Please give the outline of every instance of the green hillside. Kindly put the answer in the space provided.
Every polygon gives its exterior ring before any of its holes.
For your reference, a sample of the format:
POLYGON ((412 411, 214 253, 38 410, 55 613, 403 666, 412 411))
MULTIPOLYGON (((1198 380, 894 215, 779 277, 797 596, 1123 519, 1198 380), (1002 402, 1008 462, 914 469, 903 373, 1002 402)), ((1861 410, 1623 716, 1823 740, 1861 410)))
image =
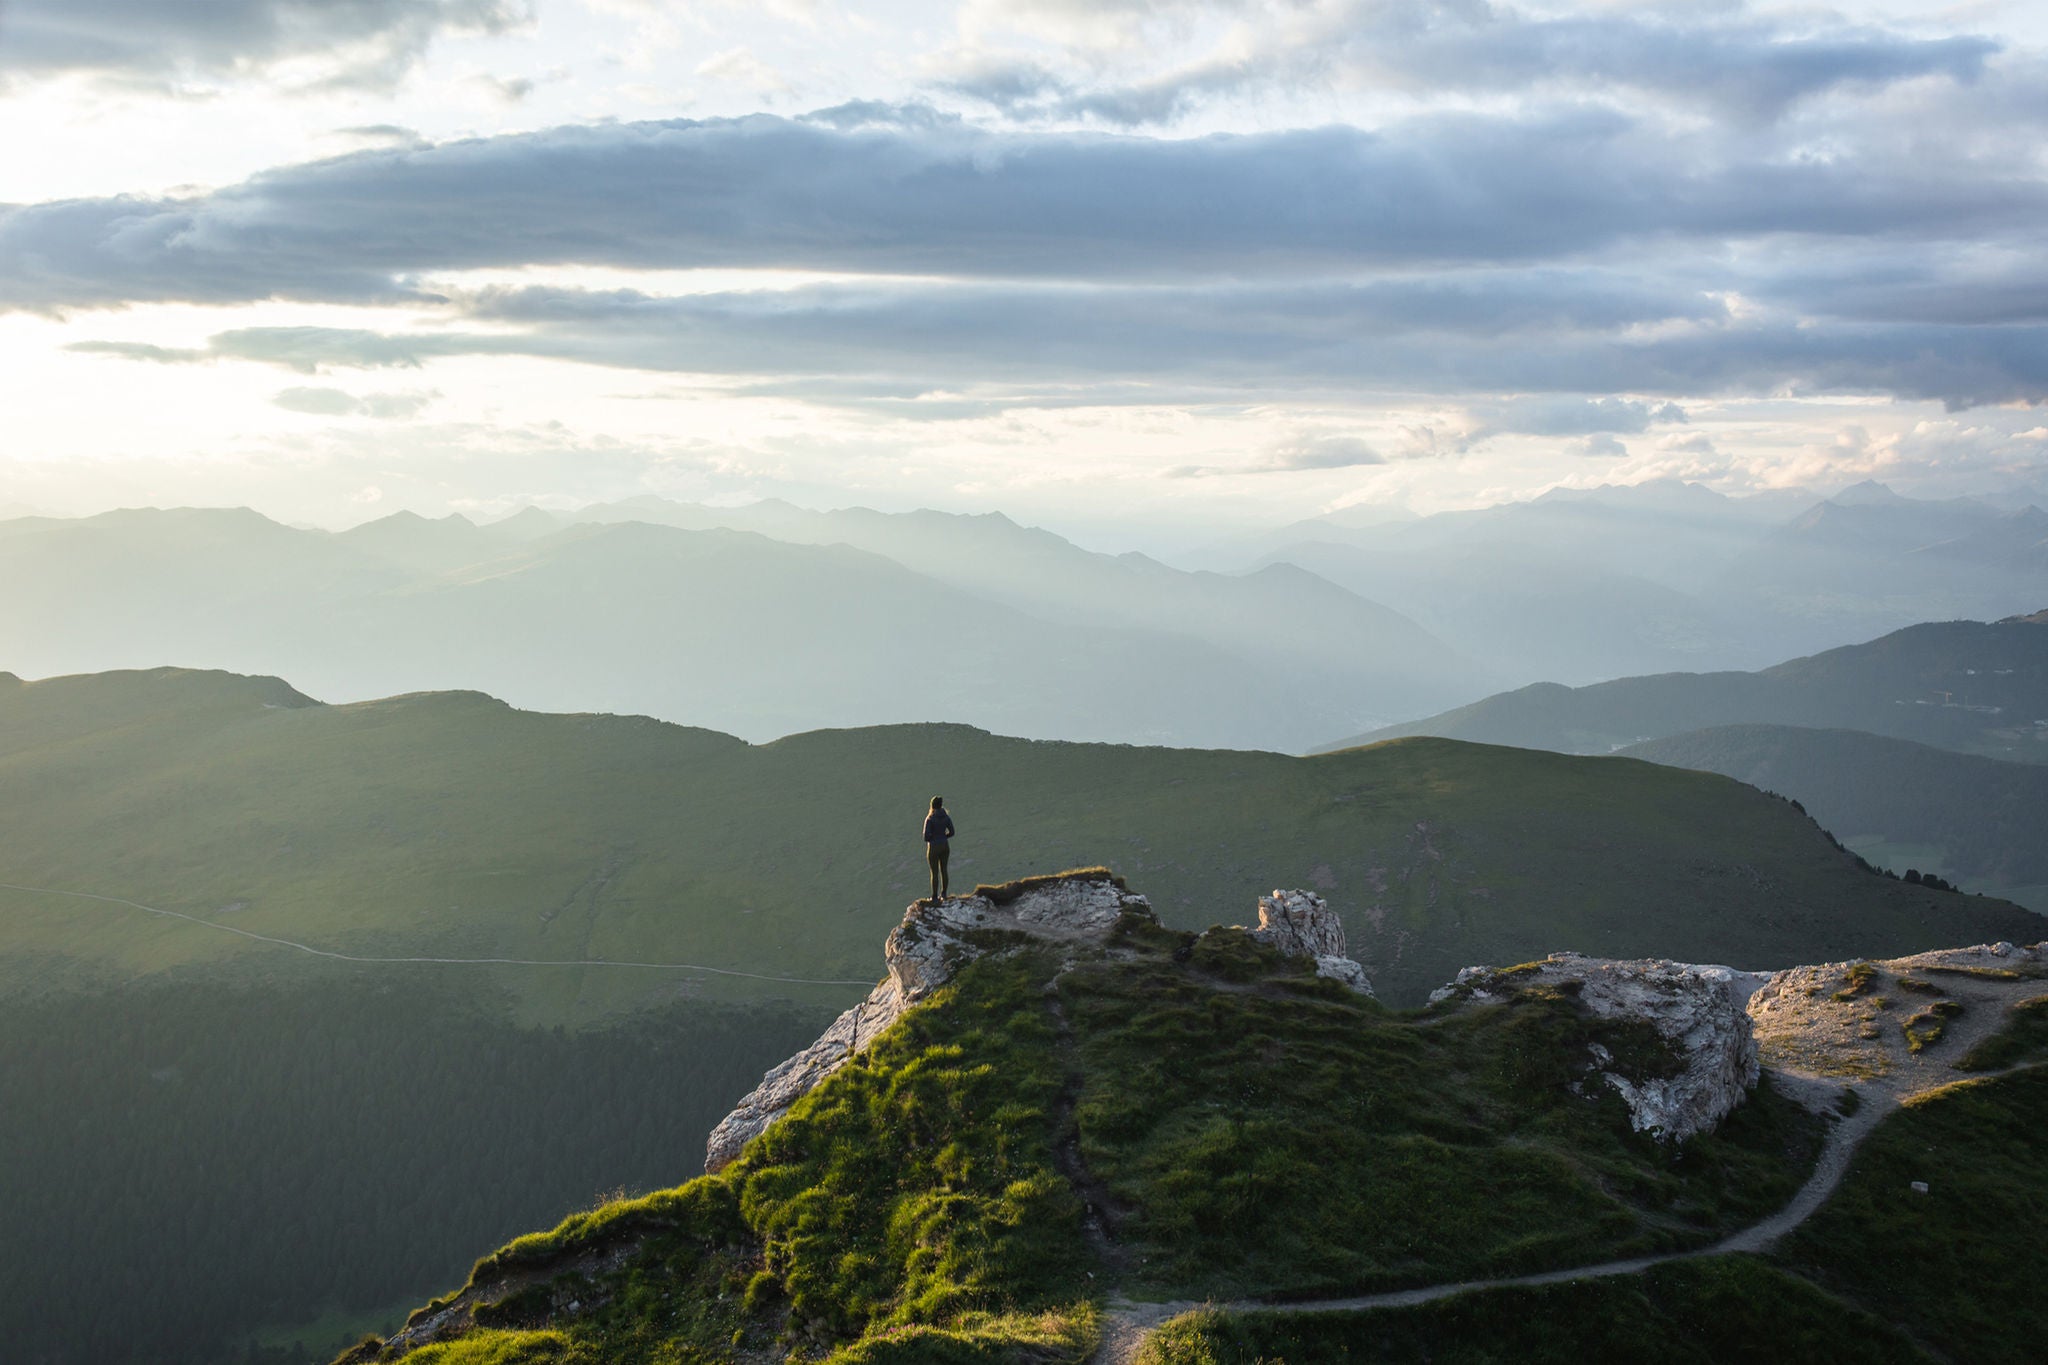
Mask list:
POLYGON ((1819 1145, 1820 1120, 1765 1088, 1716 1131, 1675 1150, 1630 1129, 1625 1106, 1612 1089, 1584 1097, 1568 1086, 1596 1042, 1642 1077, 1668 1074, 1675 1061, 1644 1025, 1594 1020, 1568 993, 1532 988, 1491 1006, 1447 1004, 1420 1016, 1392 1013, 1233 931, 1196 941, 1127 913, 1108 947, 1033 944, 974 963, 794 1107, 722 1172, 519 1239, 479 1261, 464 1292, 413 1315, 416 1323, 447 1307, 478 1329, 439 1345, 365 1343, 349 1360, 596 1365, 827 1355, 834 1361, 1075 1361, 1087 1354, 1108 1286, 1159 1299, 1255 1294, 1302 1298, 1537 1270, 1702 1245, 1778 1206, 1799 1187, 1819 1145))
MULTIPOLYGON (((1249 1365, 1286 1360, 1620 1365, 1761 1360, 2030 1363, 2048 1323, 2033 1288, 2048 1264, 2039 1242, 2048 1160, 2033 1136, 2048 1113, 2048 1076, 2037 1060, 1980 1081, 1934 1085, 1883 1111, 1860 1145, 1836 1146, 1861 1096, 1828 1090, 1818 1115, 1780 1094, 1771 1076, 1713 1132, 1676 1147, 1632 1131, 1617 1095, 1576 1085, 1595 1046, 1645 1084, 1675 1073, 1679 1059, 1643 1021, 1600 1020, 1571 991, 1495 978, 1493 999, 1454 998, 1414 1013, 1385 1010, 1236 932, 1177 934, 1127 910, 1103 943, 1049 942, 988 928, 977 960, 799 1101, 723 1171, 520 1238, 478 1260, 466 1284, 412 1314, 402 1332, 364 1340, 335 1365, 626 1365, 811 1358, 835 1365, 960 1362, 1067 1365, 1091 1358, 1113 1324, 1171 1318, 1137 1356, 1142 1365, 1249 1365), (1825 1148, 1847 1173, 1760 1251, 1732 1253, 1722 1238, 1794 1205, 1825 1148), (1428 1292, 1361 1309, 1351 1295, 1428 1292)), ((2011 1059, 2038 1058, 2031 1031, 2011 1059)))
POLYGON ((2043 912, 2048 906, 2048 766, 2005 762, 1853 731, 1758 725, 1719 727, 1631 746, 1624 754, 1674 766, 1718 772, 1797 800, 1821 823, 1854 850, 1897 873, 1934 872, 1967 888, 2004 897, 2043 912))
POLYGON ((1412 1308, 1294 1318, 1270 1313, 1192 1315, 1171 1325, 1153 1342, 1144 1365, 1251 1365, 1257 1361, 1376 1361, 1396 1365, 1483 1365, 1507 1359, 1537 1365, 1628 1365, 1651 1359, 1714 1365, 1725 1361, 1775 1359, 1886 1362, 1968 1361, 1975 1365, 2027 1365, 2039 1359, 2048 1321, 2036 1289, 2047 1264, 2037 1233, 2048 1213, 2048 1156, 2036 1138, 2048 1116, 2048 1074, 2037 1067, 1995 1080, 1950 1086, 1911 1103, 1872 1135, 1829 1204, 1767 1259, 1734 1255, 1671 1263, 1642 1275, 1477 1292, 1412 1308))
POLYGON ((1542 682, 1420 720, 1363 734, 1331 748, 1406 736, 1429 735, 1579 753, 1609 753, 1631 744, 1700 729, 1737 724, 1766 724, 1855 729, 1963 752, 2023 762, 2048 763, 2048 703, 2048 632, 2034 616, 1992 622, 1954 621, 1916 625, 1858 645, 1846 646, 1755 672, 1675 673, 1618 679, 1576 688, 1542 682))
POLYGON ((44 984, 224 963, 262 979, 287 980, 306 955, 252 935, 363 957, 508 958, 571 966, 443 966, 450 981, 482 979, 513 996, 530 1022, 587 1020, 685 994, 846 1002, 859 988, 722 976, 680 966, 849 983, 872 980, 876 945, 925 880, 916 825, 932 792, 944 792, 959 824, 955 877, 998 880, 1026 869, 1104 863, 1140 882, 1171 924, 1242 921, 1260 890, 1299 884, 1327 894, 1385 999, 1415 1003, 1464 964, 1521 960, 1556 949, 1770 966, 2039 934, 2040 920, 2007 904, 1873 879, 1786 804, 1724 778, 1644 764, 1419 739, 1319 757, 1022 741, 941 724, 818 732, 759 746, 636 717, 523 714, 479 694, 428 694, 346 706, 316 706, 278 681, 166 670, 0 684, 0 882, 41 890, 0 890, 0 970, 44 984), (51 890, 114 897, 192 917, 181 920, 51 890))

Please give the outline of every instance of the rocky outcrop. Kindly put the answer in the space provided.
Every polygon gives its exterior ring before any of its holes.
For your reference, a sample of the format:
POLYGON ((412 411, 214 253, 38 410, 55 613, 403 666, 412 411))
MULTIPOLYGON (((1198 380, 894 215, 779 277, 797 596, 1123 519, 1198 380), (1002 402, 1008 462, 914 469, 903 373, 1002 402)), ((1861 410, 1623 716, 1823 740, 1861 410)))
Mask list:
POLYGON ((893 975, 876 986, 866 999, 840 1015, 812 1045, 767 1072, 761 1081, 711 1133, 707 1141, 706 1172, 719 1170, 735 1158, 746 1143, 768 1127, 798 1099, 847 1062, 898 1018, 907 1005, 904 996, 893 975))
POLYGON ((1746 1004, 1768 975, 1662 960, 1609 960, 1559 952, 1542 961, 1508 969, 1465 968, 1452 984, 1432 994, 1432 1003, 1456 996, 1483 1003, 1537 986, 1563 990, 1599 1019, 1647 1022, 1668 1046, 1678 1065, 1667 1074, 1646 1074, 1642 1067, 1621 1064, 1610 1049, 1596 1042, 1589 1050, 1586 1079, 1611 1086, 1626 1102, 1634 1129, 1677 1141, 1711 1130, 1754 1088, 1759 1076, 1758 1052, 1746 1004))
POLYGON ((1362 965, 1349 957, 1342 922, 1321 897, 1307 891, 1275 889, 1269 896, 1261 896, 1258 903, 1258 926, 1250 931, 1253 938, 1276 947, 1283 955, 1313 958, 1319 976, 1333 979, 1366 996, 1374 994, 1362 965))
MULTIPOLYGON (((1128 915, 1157 926, 1158 920, 1148 901, 1105 870, 1029 878, 968 896, 913 903, 883 945, 888 975, 864 1000, 838 1017, 812 1045, 774 1068, 709 1135, 705 1165, 708 1173, 721 1169, 800 1098, 870 1045, 905 1011, 951 979, 968 962, 1017 943, 1034 940, 1102 946, 1128 915)), ((1362 966, 1346 956, 1342 922, 1320 897, 1306 891, 1277 891, 1259 900, 1259 925, 1250 934, 1291 956, 1313 958, 1318 975, 1334 979, 1367 996, 1373 993, 1362 966)))
POLYGON ((912 903, 883 946, 888 975, 864 1000, 841 1015, 812 1045, 774 1068, 710 1134, 704 1169, 716 1172, 736 1158, 744 1145, 778 1119, 794 1102, 868 1046, 906 1010, 952 978, 968 962, 1023 938, 1101 943, 1128 912, 1157 923, 1148 901, 1105 872, 1032 878, 970 896, 912 903))
POLYGON ((1961 1053, 1959 1039, 1998 1027, 2012 995, 2039 994, 2048 978, 2048 943, 2023 946, 2003 942, 1934 951, 1888 960, 1863 959, 1795 967, 1777 973, 1751 998, 1748 1008, 1765 1062, 1775 1069, 1834 1080, 1910 1086, 1927 1068, 1944 1069, 1961 1053))
POLYGON ((906 1007, 949 979, 963 963, 983 954, 994 935, 1006 932, 1050 939, 1103 940, 1127 910, 1157 921, 1148 901, 1106 875, 1036 878, 972 896, 913 903, 885 943, 883 957, 906 1007))

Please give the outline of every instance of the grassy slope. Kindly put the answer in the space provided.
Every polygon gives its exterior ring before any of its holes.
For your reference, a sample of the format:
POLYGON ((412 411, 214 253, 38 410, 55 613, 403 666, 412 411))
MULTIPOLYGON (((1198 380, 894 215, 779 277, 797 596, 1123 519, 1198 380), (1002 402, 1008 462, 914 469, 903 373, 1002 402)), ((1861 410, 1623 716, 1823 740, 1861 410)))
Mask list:
MULTIPOLYGON (((1196 1314, 1169 1324, 1149 1351, 1147 1365, 1236 1365, 1260 1360, 1424 1362, 1455 1365, 1506 1360, 1598 1365, 1656 1359, 1707 1362, 1778 1359, 1893 1361, 1940 1359, 2010 1365, 2039 1360, 2048 1320, 2036 1289, 2048 1264, 2038 1232, 2048 1218, 2048 1157, 2037 1138, 2048 1117, 2048 1071, 2038 1066, 1996 1078, 1951 1086, 1922 1097, 1884 1122, 1859 1150, 1837 1194, 1768 1259, 1719 1257, 1667 1265, 1642 1276, 1472 1293, 1410 1309, 1292 1318, 1269 1314, 1196 1314)), ((2046 1031, 2038 1007, 2020 1009, 1991 1061, 2038 1060, 2046 1031)))
MULTIPOLYGON (((1319 757, 1020 741, 942 725, 817 732, 762 746, 633 717, 522 714, 477 694, 433 694, 339 707, 309 705, 276 681, 171 672, 103 675, 0 688, 0 881, 126 897, 248 929, 363 953, 687 962, 800 976, 872 978, 876 946, 925 879, 915 825, 934 790, 956 811, 955 877, 994 880, 1043 867, 1107 863, 1149 894, 1169 922, 1192 926, 1248 919, 1256 893, 1280 884, 1322 889, 1386 998, 1413 1003, 1465 964, 1516 962, 1557 948, 1770 966, 2041 934, 2039 919, 2008 905, 1871 879, 1785 804, 1727 779, 1649 765, 1419 739, 1319 757)), ((294 960, 285 950, 118 907, 0 891, 0 950, 18 977, 66 961, 125 976, 215 959, 274 974, 294 960)), ((533 1019, 586 1018, 677 993, 805 995, 802 988, 612 967, 498 970, 533 1019)))
POLYGON ((1957 621, 1915 625, 1871 641, 1796 659, 1753 673, 1677 673, 1617 679, 1574 689, 1543 682, 1435 716, 1359 736, 1345 744, 1413 735, 1434 735, 1573 752, 1604 753, 1628 744, 1715 726, 1758 723, 1865 730, 1958 751, 2029 762, 2048 762, 2048 736, 2032 722, 2048 715, 2048 631, 2027 620, 1992 623, 1957 621))
POLYGON ((521 1239, 478 1263, 479 1322, 497 1329, 411 1361, 548 1360, 634 1365, 778 1344, 860 1360, 1020 1359, 1021 1342, 1071 1360, 1088 1348, 1095 1301, 1114 1283, 1166 1296, 1337 1291, 1559 1264, 1705 1240, 1781 1201, 1798 1182, 1818 1140, 1815 1120, 1764 1094, 1722 1133, 1676 1153, 1632 1132, 1612 1091, 1581 1098, 1566 1086, 1595 1037, 1622 1054, 1641 1043, 1621 1028, 1584 1019, 1567 996, 1531 991, 1507 1003, 1397 1016, 1230 932, 1191 946, 1186 935, 1131 926, 1132 962, 1088 961, 1061 974, 1063 951, 1034 950, 977 963, 804 1100, 724 1172, 521 1239), (1069 1123, 1097 1179, 1107 1247, 1084 1237, 1084 1188, 1055 1154, 1069 1123))
POLYGON ((2045 1268, 2039 1231, 2048 1224, 2048 1154, 2039 1137, 2048 1119, 2048 1072, 2037 1067, 1992 1079, 1961 1083, 1921 1098, 1884 1124, 1863 1146, 1836 1197, 1780 1249, 1782 1260, 1831 1289, 1888 1317, 1954 1359, 1990 1364, 2036 1361, 2048 1334, 2048 1310, 2037 1291, 2045 1268), (1925 1195, 1910 1188, 1914 1180, 1929 1184, 1925 1195))
POLYGON ((1861 852, 1878 842, 1894 849, 1913 844, 1914 867, 1937 871, 1967 887, 2022 899, 2033 909, 2048 909, 2048 843, 2040 835, 2048 820, 2048 765, 2005 762, 1855 731, 1760 725, 1709 728, 1633 746, 1623 752, 1658 763, 1717 772, 1799 800, 1822 824, 1861 852))
POLYGON ((1466 1294, 1405 1310, 1307 1315, 1196 1313, 1170 1322, 1146 1348, 1142 1365, 1252 1365, 1256 1362, 1376 1362, 1389 1365, 1635 1365, 1650 1361, 1687 1365, 1789 1360, 1887 1365, 1931 1365, 1932 1360, 1897 1330, 1800 1280, 1751 1257, 1718 1257, 1664 1265, 1642 1275, 1466 1294))

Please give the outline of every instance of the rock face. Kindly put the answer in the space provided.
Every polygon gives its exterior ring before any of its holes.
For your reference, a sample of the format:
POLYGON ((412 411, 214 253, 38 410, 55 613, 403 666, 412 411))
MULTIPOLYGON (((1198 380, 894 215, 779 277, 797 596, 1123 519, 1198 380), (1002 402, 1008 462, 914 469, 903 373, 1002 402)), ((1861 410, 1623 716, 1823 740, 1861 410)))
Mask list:
MULTIPOLYGON (((1128 914, 1155 925, 1159 922, 1145 897, 1131 892, 1109 873, 1097 871, 1027 879, 978 895, 912 903, 884 946, 888 974, 863 1001, 841 1015, 812 1045, 774 1068, 712 1132, 707 1143, 706 1172, 717 1172, 736 1158, 747 1142, 777 1120, 792 1104, 874 1041, 905 1011, 951 979, 966 963, 1026 938, 1100 947, 1128 914)), ((1368 996, 1373 993, 1362 966, 1346 956, 1342 922, 1320 897, 1304 891, 1277 891, 1259 901, 1259 926, 1251 934, 1288 955, 1313 958, 1318 975, 1333 978, 1368 996)))
POLYGON ((1251 931, 1253 937, 1273 946, 1285 955, 1314 958, 1318 975, 1338 981, 1369 997, 1373 992, 1362 965, 1347 956, 1347 945, 1341 921, 1322 898, 1308 891, 1275 889, 1269 896, 1261 896, 1258 903, 1259 925, 1251 931))
POLYGON ((893 976, 877 985, 867 998, 840 1015, 812 1045, 767 1072, 762 1080, 708 1136, 705 1171, 718 1171, 733 1160, 748 1141, 772 1124, 791 1104, 848 1061, 892 1023, 907 1005, 893 976))
POLYGON ((908 1009, 950 979, 965 964, 1000 946, 1007 935, 1022 934, 1041 939, 1102 942, 1127 911, 1157 922, 1148 902, 1105 873, 1032 879, 986 894, 912 903, 884 945, 888 976, 861 1002, 841 1015, 811 1046, 774 1068, 709 1135, 705 1171, 714 1173, 735 1159, 745 1144, 779 1118, 799 1098, 854 1057, 908 1009))
POLYGON ((1463 969, 1453 984, 1432 994, 1432 1002, 1459 994, 1482 1003, 1537 984, 1570 991, 1597 1018, 1648 1022, 1683 1062, 1672 1076, 1629 1078, 1614 1068, 1612 1053, 1595 1043, 1587 1072, 1619 1092, 1629 1108, 1633 1128, 1679 1141, 1712 1129, 1752 1090, 1759 1076, 1758 1051, 1746 1006, 1750 996, 1769 977, 1726 968, 1654 960, 1609 960, 1559 952, 1541 962, 1505 970, 1477 967, 1463 969))

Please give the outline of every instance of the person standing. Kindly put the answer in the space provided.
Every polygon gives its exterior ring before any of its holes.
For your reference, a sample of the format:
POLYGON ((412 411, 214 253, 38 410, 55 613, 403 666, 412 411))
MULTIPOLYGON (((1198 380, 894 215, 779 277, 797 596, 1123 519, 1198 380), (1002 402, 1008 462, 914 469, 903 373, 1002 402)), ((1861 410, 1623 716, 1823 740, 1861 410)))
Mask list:
POLYGON ((933 796, 923 827, 923 837, 927 851, 927 859, 931 881, 931 899, 936 902, 948 893, 948 876, 949 841, 955 831, 953 821, 945 809, 942 796, 933 796))

